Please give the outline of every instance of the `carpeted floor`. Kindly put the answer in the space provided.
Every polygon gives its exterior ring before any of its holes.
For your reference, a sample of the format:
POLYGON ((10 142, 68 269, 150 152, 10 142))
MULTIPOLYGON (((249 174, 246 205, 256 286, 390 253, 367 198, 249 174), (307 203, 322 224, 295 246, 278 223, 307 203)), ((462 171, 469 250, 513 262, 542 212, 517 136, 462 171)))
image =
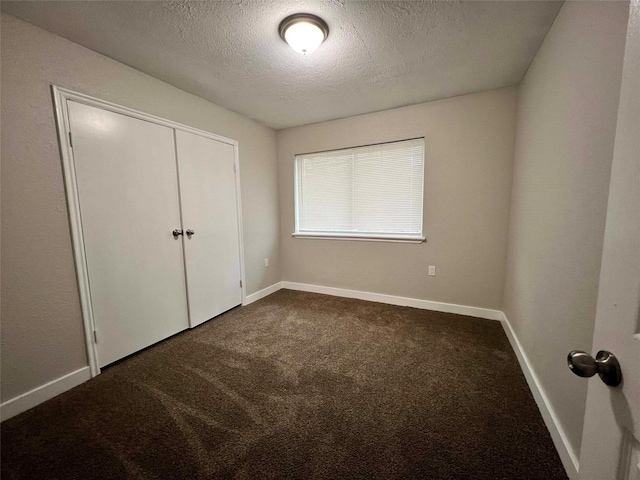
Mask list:
POLYGON ((559 459, 507 339, 499 322, 309 293, 282 290, 247 307, 239 307, 191 331, 187 331, 112 366, 95 379, 1 424, 1 472, 3 480, 18 479, 164 478, 207 479, 237 478, 356 479, 567 479, 559 459))

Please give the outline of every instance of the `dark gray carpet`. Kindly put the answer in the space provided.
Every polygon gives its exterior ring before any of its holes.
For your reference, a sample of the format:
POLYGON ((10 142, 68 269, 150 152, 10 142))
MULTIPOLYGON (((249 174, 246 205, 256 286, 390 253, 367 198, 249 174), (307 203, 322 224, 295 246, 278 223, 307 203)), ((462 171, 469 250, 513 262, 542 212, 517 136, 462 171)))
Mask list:
POLYGON ((104 370, 98 377, 1 425, 2 479, 180 478, 197 479, 229 478, 364 479, 418 478, 427 479, 566 479, 563 468, 499 322, 322 295, 283 290, 249 306, 237 308, 193 330, 178 335, 104 370))

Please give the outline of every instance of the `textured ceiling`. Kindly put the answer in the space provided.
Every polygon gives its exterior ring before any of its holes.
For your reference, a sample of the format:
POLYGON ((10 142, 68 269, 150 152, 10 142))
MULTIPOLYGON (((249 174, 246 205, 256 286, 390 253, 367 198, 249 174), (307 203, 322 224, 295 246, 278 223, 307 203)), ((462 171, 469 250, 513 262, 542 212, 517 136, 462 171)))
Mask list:
POLYGON ((2 11, 20 18, 185 90, 277 129, 350 116, 516 84, 522 79, 561 6, 558 1, 440 1, 239 0, 235 1, 2 1, 2 11), (304 57, 290 49, 278 36, 277 26, 285 16, 299 12, 315 13, 325 19, 331 29, 327 41, 313 54, 304 57))

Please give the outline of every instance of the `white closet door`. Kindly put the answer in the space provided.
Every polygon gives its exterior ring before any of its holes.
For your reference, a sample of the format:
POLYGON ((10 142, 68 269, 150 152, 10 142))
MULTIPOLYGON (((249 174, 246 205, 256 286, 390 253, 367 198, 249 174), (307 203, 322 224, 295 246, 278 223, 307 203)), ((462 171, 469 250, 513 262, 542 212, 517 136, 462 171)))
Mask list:
POLYGON ((175 239, 171 231, 181 228, 173 129, 70 101, 68 105, 83 234, 88 268, 92 309, 97 332, 98 361, 101 367, 187 328, 188 321, 182 245, 180 239, 175 239))
POLYGON ((241 278, 238 219, 234 165, 234 146, 182 131, 176 131, 182 213, 185 232, 192 229, 195 233, 184 237, 190 322, 193 327, 241 303, 242 299, 240 283, 241 278))

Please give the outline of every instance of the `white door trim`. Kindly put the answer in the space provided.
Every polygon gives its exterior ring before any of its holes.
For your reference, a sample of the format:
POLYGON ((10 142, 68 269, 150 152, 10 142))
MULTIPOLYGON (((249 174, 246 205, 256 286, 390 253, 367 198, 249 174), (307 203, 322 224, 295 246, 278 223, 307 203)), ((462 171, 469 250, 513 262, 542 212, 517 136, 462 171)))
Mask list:
POLYGON ((246 303, 246 288, 241 197, 240 182, 239 147, 237 141, 175 122, 60 87, 52 85, 55 113, 63 171, 73 248, 83 321, 86 348, 91 377, 96 377, 100 372, 94 335, 95 325, 91 304, 91 295, 85 251, 72 145, 71 144, 69 116, 67 106, 69 100, 127 116, 198 135, 234 146, 234 158, 236 189, 236 203, 238 214, 238 231, 240 250, 240 262, 242 285, 242 302, 246 303))

